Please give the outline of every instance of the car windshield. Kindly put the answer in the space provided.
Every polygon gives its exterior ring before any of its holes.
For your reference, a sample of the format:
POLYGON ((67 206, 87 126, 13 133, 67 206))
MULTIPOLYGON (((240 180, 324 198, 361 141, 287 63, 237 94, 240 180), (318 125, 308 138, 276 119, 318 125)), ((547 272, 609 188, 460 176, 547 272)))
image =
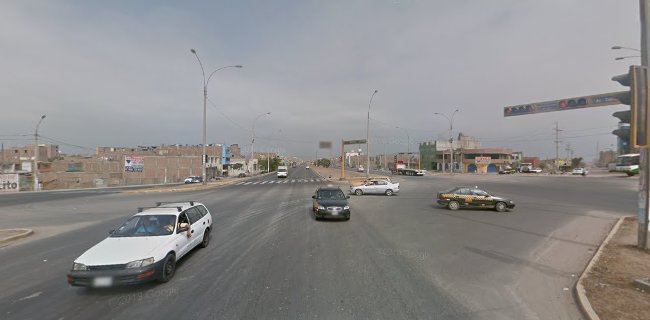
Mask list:
POLYGON ((319 194, 319 198, 323 200, 341 200, 346 199, 345 195, 344 194, 341 190, 321 190, 319 194))
POLYGON ((127 221, 114 231, 112 232, 111 237, 131 237, 154 236, 160 236, 169 235, 173 233, 176 222, 176 215, 136 215, 127 220, 127 221))

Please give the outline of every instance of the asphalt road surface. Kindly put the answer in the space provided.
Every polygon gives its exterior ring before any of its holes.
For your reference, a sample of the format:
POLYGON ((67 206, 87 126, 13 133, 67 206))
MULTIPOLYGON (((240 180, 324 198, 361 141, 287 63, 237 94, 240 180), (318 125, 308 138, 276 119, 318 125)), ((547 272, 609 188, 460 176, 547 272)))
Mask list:
POLYGON ((319 185, 325 184, 313 171, 300 168, 290 168, 288 179, 279 179, 270 174, 221 188, 180 193, 86 193, 82 196, 60 197, 45 193, 34 195, 39 201, 30 201, 30 195, 19 195, 10 201, 0 201, 0 224, 2 228, 29 227, 36 229, 35 235, 0 249, 0 319, 132 319, 149 318, 172 319, 581 319, 571 289, 580 273, 618 216, 635 214, 637 179, 617 177, 458 175, 453 176, 395 177, 401 189, 397 196, 351 196, 351 221, 315 221, 311 213, 311 196, 319 185), (211 243, 207 248, 195 250, 180 262, 175 276, 170 282, 101 290, 69 287, 65 276, 75 258, 103 238, 140 206, 175 200, 195 200, 203 202, 212 213, 214 222, 211 243), (479 186, 494 194, 512 198, 518 206, 510 212, 500 213, 488 210, 461 210, 453 212, 435 205, 434 196, 436 192, 455 185, 479 186))

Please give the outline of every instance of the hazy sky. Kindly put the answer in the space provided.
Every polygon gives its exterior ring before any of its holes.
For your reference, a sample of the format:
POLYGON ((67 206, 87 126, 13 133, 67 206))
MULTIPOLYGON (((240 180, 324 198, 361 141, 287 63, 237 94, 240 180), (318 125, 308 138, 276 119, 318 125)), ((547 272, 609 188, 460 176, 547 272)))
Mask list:
POLYGON ((125 146, 202 143, 203 83, 200 66, 189 50, 195 47, 208 73, 222 66, 241 64, 243 69, 228 68, 217 72, 208 85, 208 142, 213 143, 237 143, 249 151, 253 119, 261 113, 273 113, 257 120, 255 150, 279 149, 291 155, 314 158, 319 141, 335 141, 333 155, 340 151, 340 139, 365 139, 368 103, 373 90, 378 89, 371 106, 371 149, 382 152, 407 150, 407 131, 414 151, 419 141, 449 137, 449 122, 434 112, 450 114, 457 108, 453 131, 481 138, 484 147, 501 147, 543 157, 555 157, 554 125, 557 120, 562 131, 561 157, 568 142, 576 155, 592 159, 598 149, 614 148, 616 138, 611 133, 619 121, 610 114, 626 107, 616 106, 503 118, 503 106, 620 90, 624 89, 609 78, 627 71, 628 65, 640 63, 638 57, 615 62, 617 56, 636 55, 634 51, 609 50, 614 45, 639 48, 638 0, 465 1, 403 0, 367 1, 51 1, 0 1, 0 139, 6 147, 28 143, 41 114, 48 115, 39 128, 45 142, 57 141, 65 153, 93 153, 95 146, 125 146))

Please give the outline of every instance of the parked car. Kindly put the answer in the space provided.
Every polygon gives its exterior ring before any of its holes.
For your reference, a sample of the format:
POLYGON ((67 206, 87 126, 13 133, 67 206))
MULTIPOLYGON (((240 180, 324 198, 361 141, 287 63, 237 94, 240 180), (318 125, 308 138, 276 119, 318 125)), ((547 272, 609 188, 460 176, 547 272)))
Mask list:
POLYGON ((542 169, 540 168, 532 168, 534 169, 530 169, 529 172, 532 173, 542 173, 542 169))
POLYGON ((188 176, 184 181, 185 184, 195 183, 199 183, 203 182, 203 178, 200 176, 188 176))
POLYGON ((505 168, 501 170, 497 173, 502 174, 511 174, 516 173, 516 170, 511 168, 505 168))
POLYGON ((502 212, 515 207, 515 203, 509 199, 492 195, 476 187, 455 187, 437 194, 437 203, 451 210, 457 210, 462 207, 475 208, 492 208, 499 212, 502 212))
POLYGON ((572 171, 572 175, 581 175, 586 176, 588 172, 585 168, 574 168, 572 171))
POLYGON ((389 180, 385 179, 372 179, 364 181, 361 185, 350 185, 350 193, 355 195, 360 196, 364 194, 384 194, 390 196, 394 194, 399 192, 399 183, 393 183, 389 180))
POLYGON ((247 174, 243 172, 241 173, 239 173, 237 177, 242 178, 247 176, 247 174))
POLYGON ((365 171, 364 167, 360 165, 357 169, 357 172, 363 172, 365 171))
POLYGON ((349 220, 351 214, 348 202, 349 196, 346 196, 342 190, 338 187, 333 187, 329 186, 327 187, 321 187, 317 189, 312 197, 313 201, 312 211, 313 211, 317 220, 323 218, 329 217, 334 218, 341 218, 345 220, 349 220))
POLYGON ((111 231, 109 236, 86 251, 73 261, 72 267, 67 276, 68 283, 73 286, 98 287, 108 287, 153 281, 166 282, 172 279, 176 270, 176 263, 195 247, 205 247, 209 244, 212 218, 207 208, 201 203, 190 201, 188 202, 158 202, 155 207, 139 208, 137 213, 116 229, 111 231))

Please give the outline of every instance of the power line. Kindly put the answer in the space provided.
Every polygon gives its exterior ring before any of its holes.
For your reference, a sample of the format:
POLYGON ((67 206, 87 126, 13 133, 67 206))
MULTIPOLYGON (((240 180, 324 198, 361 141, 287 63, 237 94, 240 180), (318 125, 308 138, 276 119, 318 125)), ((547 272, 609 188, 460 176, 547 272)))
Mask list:
POLYGON ((42 135, 39 135, 39 137, 45 140, 49 140, 49 141, 58 143, 62 145, 83 149, 94 151, 96 149, 83 146, 77 145, 66 142, 52 138, 47 137, 42 135))
POLYGON ((212 102, 208 97, 208 100, 213 108, 216 110, 227 120, 241 129, 245 131, 250 132, 251 130, 245 128, 241 125, 233 120, 228 116, 220 109, 218 108, 214 102, 212 102))

